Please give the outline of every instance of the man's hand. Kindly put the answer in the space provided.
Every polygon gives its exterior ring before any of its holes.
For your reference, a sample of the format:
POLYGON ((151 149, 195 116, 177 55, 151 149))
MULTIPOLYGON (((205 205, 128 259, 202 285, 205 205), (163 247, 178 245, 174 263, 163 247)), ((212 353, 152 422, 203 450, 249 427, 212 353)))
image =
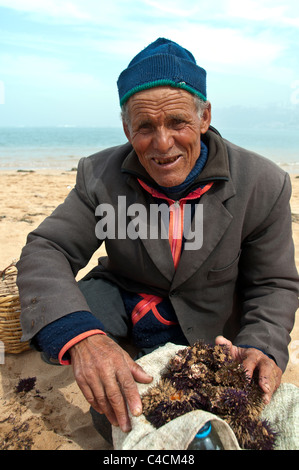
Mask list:
POLYGON ((131 428, 127 406, 133 415, 138 417, 142 412, 142 404, 135 380, 141 383, 149 383, 153 380, 120 346, 107 336, 103 335, 95 335, 87 338, 76 344, 70 349, 71 361, 73 367, 74 375, 79 387, 86 399, 95 410, 102 414, 105 414, 112 425, 119 425, 124 432, 128 432, 131 428))
POLYGON ((281 382, 282 372, 281 370, 274 361, 260 351, 254 348, 243 348, 235 346, 228 340, 222 336, 218 336, 215 340, 215 344, 222 345, 226 345, 229 347, 232 357, 242 362, 246 370, 248 376, 251 378, 255 369, 258 369, 259 373, 259 385, 264 393, 263 399, 265 404, 269 403, 273 394, 277 389, 281 382))

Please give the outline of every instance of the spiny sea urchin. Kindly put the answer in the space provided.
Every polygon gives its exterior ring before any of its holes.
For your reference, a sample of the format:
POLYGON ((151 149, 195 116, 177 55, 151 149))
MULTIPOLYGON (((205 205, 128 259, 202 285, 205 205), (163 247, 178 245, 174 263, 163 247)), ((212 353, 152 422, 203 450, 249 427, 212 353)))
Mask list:
POLYGON ((193 410, 200 409, 216 414, 228 423, 233 430, 242 448, 246 449, 269 450, 274 448, 276 435, 268 422, 262 421, 259 417, 263 407, 262 392, 255 378, 250 381, 243 366, 232 358, 227 347, 219 345, 214 346, 198 342, 193 345, 181 350, 170 360, 166 371, 156 385, 150 388, 142 397, 144 416, 157 428, 175 418, 193 410))
POLYGON ((20 379, 16 387, 16 391, 17 393, 26 392, 26 393, 30 391, 34 388, 36 381, 36 377, 27 377, 29 378, 21 379, 20 379))

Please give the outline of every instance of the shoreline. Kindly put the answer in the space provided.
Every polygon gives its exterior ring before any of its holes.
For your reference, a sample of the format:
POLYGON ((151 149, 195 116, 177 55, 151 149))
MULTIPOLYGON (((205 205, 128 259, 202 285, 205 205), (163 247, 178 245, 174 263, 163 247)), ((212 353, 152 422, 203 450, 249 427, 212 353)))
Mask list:
MULTIPOLYGON (((14 160, 13 166, 5 166, 1 167, 1 160, 0 163, 0 174, 4 173, 27 172, 61 172, 68 172, 75 171, 81 158, 86 158, 102 150, 103 149, 95 149, 93 152, 91 149, 90 153, 84 152, 80 153, 78 156, 74 155, 65 156, 63 155, 59 158, 52 159, 47 157, 43 160, 38 161, 30 164, 25 161, 14 160)), ((276 161, 263 153, 252 150, 255 153, 269 160, 291 176, 299 176, 299 154, 298 156, 298 160, 294 161, 276 161)))

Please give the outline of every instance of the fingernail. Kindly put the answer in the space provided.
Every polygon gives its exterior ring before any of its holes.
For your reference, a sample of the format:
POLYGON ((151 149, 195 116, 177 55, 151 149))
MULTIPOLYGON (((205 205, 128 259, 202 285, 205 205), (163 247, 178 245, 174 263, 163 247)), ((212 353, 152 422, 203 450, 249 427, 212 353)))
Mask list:
POLYGON ((142 408, 139 406, 137 406, 133 411, 133 416, 138 416, 142 414, 142 408))

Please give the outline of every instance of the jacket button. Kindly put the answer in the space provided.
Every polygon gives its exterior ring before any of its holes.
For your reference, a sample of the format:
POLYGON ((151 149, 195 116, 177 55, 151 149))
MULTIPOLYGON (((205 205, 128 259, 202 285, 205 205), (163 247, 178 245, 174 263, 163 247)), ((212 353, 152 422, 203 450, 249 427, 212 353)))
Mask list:
POLYGON ((173 291, 171 291, 169 295, 170 297, 175 298, 173 297, 178 297, 180 293, 178 292, 180 291, 175 290, 173 291))

